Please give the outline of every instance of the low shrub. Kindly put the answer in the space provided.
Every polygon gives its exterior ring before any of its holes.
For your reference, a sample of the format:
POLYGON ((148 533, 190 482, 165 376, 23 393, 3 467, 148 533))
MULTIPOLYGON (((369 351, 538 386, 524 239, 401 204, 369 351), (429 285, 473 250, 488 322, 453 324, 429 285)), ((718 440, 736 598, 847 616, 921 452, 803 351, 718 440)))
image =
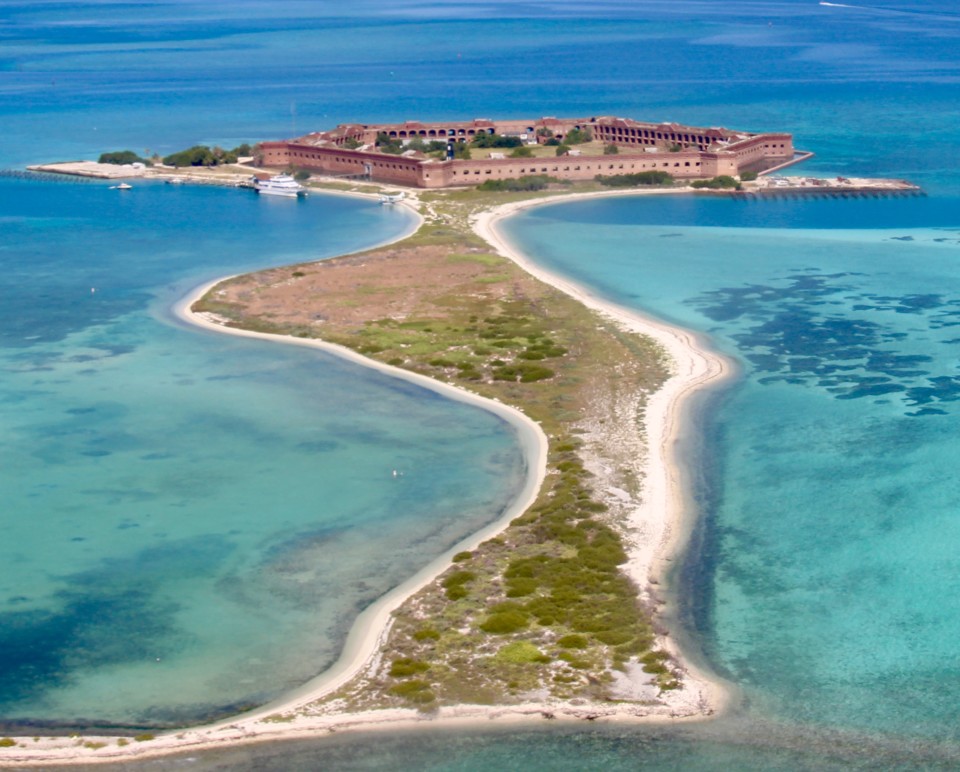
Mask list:
POLYGON ((518 577, 514 579, 508 580, 506 587, 506 596, 509 598, 523 597, 531 595, 536 591, 538 584, 536 580, 531 578, 518 577))
POLYGON ((484 622, 479 625, 480 629, 485 632, 498 635, 514 633, 525 628, 529 623, 528 617, 523 613, 519 611, 503 611, 490 614, 484 622))
POLYGON ((456 571, 445 578, 442 583, 449 600, 459 600, 464 598, 469 594, 464 585, 476 579, 476 574, 469 571, 456 571))
POLYGON ((530 175, 517 178, 509 178, 501 180, 488 180, 478 186, 476 190, 485 191, 522 192, 544 190, 554 179, 546 175, 530 175))
POLYGON ((394 660, 389 671, 389 675, 396 678, 406 677, 424 672, 430 668, 428 663, 410 658, 399 658, 394 660))
POLYGON ((493 370, 493 376, 494 380, 506 381, 518 381, 522 383, 527 383, 545 380, 551 378, 555 375, 554 371, 546 367, 519 361, 518 363, 509 365, 504 365, 493 370))
POLYGON ((605 176, 600 174, 595 178, 601 185, 612 187, 630 187, 660 185, 668 185, 673 183, 673 177, 668 173, 664 171, 647 171, 637 173, 605 176))
POLYGON ((508 662, 514 664, 547 663, 551 661, 550 657, 544 654, 534 645, 527 641, 516 641, 507 644, 500 649, 495 656, 497 660, 508 662))
POLYGON ((433 628, 422 628, 413 633, 413 637, 416 641, 420 642, 428 640, 438 640, 440 637, 440 632, 433 628))
POLYGON ((741 189, 741 183, 735 178, 728 175, 720 175, 708 180, 695 180, 690 183, 692 188, 703 189, 732 189, 737 190, 741 189))
POLYGON ((425 704, 436 700, 435 694, 430 689, 430 685, 426 682, 419 680, 412 680, 399 683, 391 687, 389 691, 394 694, 416 704, 425 704))

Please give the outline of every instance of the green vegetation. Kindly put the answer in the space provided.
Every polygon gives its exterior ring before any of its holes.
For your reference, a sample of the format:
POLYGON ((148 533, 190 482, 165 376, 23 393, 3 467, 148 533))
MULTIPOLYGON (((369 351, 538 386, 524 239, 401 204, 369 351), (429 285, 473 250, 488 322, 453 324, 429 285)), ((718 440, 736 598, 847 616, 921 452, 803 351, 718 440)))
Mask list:
POLYGON ((478 148, 517 148, 522 146, 523 142, 519 137, 513 136, 504 136, 496 134, 484 134, 475 134, 471 144, 478 148))
POLYGON ((489 615, 485 621, 479 625, 479 628, 485 632, 498 635, 513 633, 518 631, 528 626, 530 619, 529 615, 518 609, 508 609, 495 612, 489 615))
POLYGON ((668 172, 652 170, 637 173, 605 176, 599 175, 595 178, 601 185, 612 187, 630 187, 664 185, 669 185, 673 184, 673 178, 668 172))
POLYGON ((758 171, 745 171, 740 174, 741 181, 755 181, 758 177, 758 171))
POLYGON ((589 143, 593 140, 592 131, 588 128, 580 129, 574 128, 568 132, 564 138, 564 143, 569 145, 589 143))
POLYGON ((525 146, 521 146, 515 148, 510 154, 510 158, 522 158, 533 157, 534 155, 532 148, 525 146))
POLYGON ((398 658, 393 661, 389 673, 391 677, 405 677, 422 673, 430 669, 430 665, 425 662, 408 658, 398 658))
POLYGON ((377 136, 375 142, 376 147, 379 152, 400 155, 404 149, 404 142, 398 138, 392 138, 385 132, 380 132, 377 136))
POLYGON ((144 742, 149 741, 155 739, 155 735, 151 733, 142 733, 134 736, 133 739, 137 742, 144 742))
POLYGON ((527 641, 514 641, 503 646, 496 654, 496 659, 509 663, 517 664, 538 663, 548 663, 552 660, 549 656, 545 655, 534 645, 527 641))
POLYGON ((129 150, 121 151, 109 152, 101 154, 98 160, 99 163, 122 165, 137 163, 152 164, 149 160, 141 157, 133 151, 129 150))
POLYGON ((430 153, 438 153, 444 156, 447 146, 447 142, 443 140, 435 140, 425 141, 422 137, 416 136, 411 139, 403 146, 403 150, 414 150, 425 154, 430 153))
POLYGON ((676 153, 683 150, 683 145, 676 143, 674 143, 669 146, 668 150, 672 153, 676 153))
POLYGON ((721 175, 708 180, 694 180, 691 184, 692 187, 700 189, 728 189, 741 190, 741 183, 734 177, 727 175, 721 175))
POLYGON ((305 169, 300 169, 295 172, 294 177, 298 182, 303 182, 307 180, 311 177, 311 172, 305 169))
POLYGON ((362 146, 362 142, 352 137, 348 137, 343 141, 342 146, 347 149, 356 149, 362 146))
POLYGON ((262 721, 270 723, 291 723, 296 717, 296 713, 276 713, 267 716, 262 719, 262 721))
POLYGON ((569 145, 565 144, 561 144, 556 147, 556 155, 557 157, 568 155, 571 149, 569 145))
POLYGON ((0 747, 12 747, 16 745, 16 741, 9 737, 5 737, 0 740, 0 747))
POLYGON ((615 155, 619 154, 619 149, 617 145, 612 143, 604 146, 603 153, 605 155, 615 155))
POLYGON ((239 155, 250 155, 251 149, 247 143, 231 150, 225 150, 219 147, 211 147, 203 145, 198 145, 164 157, 162 162, 166 165, 178 167, 199 166, 205 166, 210 167, 225 164, 233 164, 237 162, 239 155))
MULTIPOLYGON (((515 405, 540 424, 550 438, 547 476, 535 504, 498 535, 471 551, 457 552, 448 571, 397 610, 379 668, 343 688, 336 696, 352 709, 407 705, 425 709, 461 701, 484 704, 525 700, 532 694, 549 694, 555 698, 614 699, 613 672, 632 662, 642 663, 662 689, 677 688, 677 679, 668 656, 654 649, 655 635, 636 586, 620 569, 627 556, 617 526, 620 510, 612 512, 595 496, 593 477, 584 466, 580 426, 618 420, 618 395, 631 398, 654 391, 667 375, 658 347, 647 339, 621 331, 574 300, 538 282, 493 252, 465 227, 471 208, 495 199, 486 190, 522 194, 553 182, 545 176, 487 183, 469 191, 422 194, 437 215, 408 240, 383 250, 339 259, 342 267, 364 264, 363 291, 385 292, 369 304, 383 317, 333 325, 331 316, 321 328, 325 339, 443 381, 464 385, 476 392, 515 405), (377 275, 403 276, 408 252, 419 272, 401 286, 377 286, 377 275)), ((246 316, 241 298, 289 284, 290 267, 227 281, 203 300, 199 308, 222 315, 238 326, 297 335, 315 335, 317 327, 246 316)), ((636 492, 641 483, 618 447, 610 446, 602 457, 610 469, 601 483, 636 492)), ((360 290, 355 286, 336 295, 325 294, 322 308, 354 308, 360 290)), ((301 281, 323 286, 321 273, 337 261, 295 267, 301 281)))
POLYGON ((531 175, 518 178, 510 178, 499 180, 487 180, 475 189, 482 191, 505 191, 510 192, 543 190, 551 183, 559 182, 560 181, 546 175, 531 175))
POLYGON ((410 702, 420 705, 424 705, 435 701, 436 697, 434 693, 430 690, 430 684, 424 681, 418 680, 412 680, 398 683, 391 687, 389 691, 394 694, 410 702))
POLYGON ((476 577, 475 573, 468 571, 457 571, 450 575, 443 581, 442 585, 446 591, 447 598, 451 600, 458 600, 467 596, 468 592, 464 586, 473 581, 476 577))

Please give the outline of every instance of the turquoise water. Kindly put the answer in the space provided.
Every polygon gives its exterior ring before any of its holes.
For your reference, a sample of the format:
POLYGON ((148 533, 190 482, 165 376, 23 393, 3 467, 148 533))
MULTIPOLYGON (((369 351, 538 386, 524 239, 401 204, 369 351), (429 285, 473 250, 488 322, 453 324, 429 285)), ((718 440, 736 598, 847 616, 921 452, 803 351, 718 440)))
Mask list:
MULTIPOLYGON (((200 141, 223 144, 285 136, 340 122, 497 115, 605 114, 790 132, 817 156, 797 171, 907 177, 925 186, 929 198, 748 204, 690 199, 607 201, 538 209, 509 226, 533 257, 617 300, 701 331, 744 366, 744 376, 703 430, 704 542, 686 572, 689 625, 712 663, 745 690, 742 715, 704 727, 365 736, 204 756, 211 768, 309 768, 321 758, 340 768, 747 769, 956 768, 956 526, 958 238, 958 13, 947 0, 824 7, 808 0, 717 2, 367 2, 345 5, 240 1, 223 8, 187 2, 6 4, 0 10, 0 166, 91 156, 121 148, 166 152, 200 141)), ((26 543, 4 539, 0 574, 7 604, 3 716, 56 721, 175 723, 282 690, 279 680, 328 660, 349 614, 389 584, 381 575, 318 564, 317 551, 354 540, 363 556, 394 517, 410 516, 436 545, 447 539, 449 501, 482 519, 508 494, 517 463, 509 436, 492 420, 320 357, 183 330, 165 311, 189 286, 209 276, 357 248, 403 229, 378 209, 318 199, 298 208, 264 207, 234 191, 138 189, 122 200, 97 185, 0 182, 0 289, 5 388, 2 393, 4 525, 26 543), (215 677, 148 705, 119 704, 131 683, 163 689, 173 665, 208 674, 201 651, 220 636, 244 643, 234 656, 255 684, 215 677), (379 470, 396 468, 400 448, 409 467, 462 458, 445 483, 405 474, 401 497, 379 470), (265 629, 285 640, 296 621, 318 620, 306 643, 269 653, 277 675, 260 671, 265 629), (202 638, 195 621, 216 614, 210 638, 202 638)), ((390 566, 394 577, 415 568, 423 556, 413 546, 390 566)))
MULTIPOLYGON (((745 375, 717 415, 704 456, 716 463, 710 478, 707 545, 695 571, 702 597, 697 622, 710 660, 745 690, 751 713, 808 724, 956 739, 955 708, 959 695, 942 667, 960 657, 960 621, 948 610, 960 590, 953 546, 960 537, 954 471, 958 462, 958 342, 960 228, 888 228, 887 201, 876 202, 874 228, 826 230, 803 227, 801 210, 793 227, 746 227, 753 213, 761 222, 769 216, 763 203, 750 210, 731 200, 659 202, 665 225, 635 225, 647 202, 635 199, 609 206, 571 204, 538 209, 509 223, 509 233, 547 266, 589 282, 607 297, 709 333, 711 341, 743 364, 745 375), (738 223, 728 228, 693 225, 713 217, 738 223)), ((926 206, 935 220, 943 202, 925 200, 911 220, 926 206)), ((870 207, 859 201, 847 219, 864 218, 870 207)), ((838 220, 844 218, 845 201, 830 201, 838 220)))
POLYGON ((141 185, 122 195, 104 185, 42 184, 0 179, 5 202, 3 220, 4 320, 0 358, 0 487, 4 492, 4 538, 0 547, 0 708, 6 722, 36 725, 181 725, 269 699, 302 683, 332 663, 357 612, 500 512, 519 483, 521 465, 511 429, 483 412, 319 352, 199 332, 172 319, 168 309, 192 285, 227 272, 336 254, 397 235, 412 225, 408 214, 373 204, 318 195, 304 202, 262 201, 249 191, 141 185))

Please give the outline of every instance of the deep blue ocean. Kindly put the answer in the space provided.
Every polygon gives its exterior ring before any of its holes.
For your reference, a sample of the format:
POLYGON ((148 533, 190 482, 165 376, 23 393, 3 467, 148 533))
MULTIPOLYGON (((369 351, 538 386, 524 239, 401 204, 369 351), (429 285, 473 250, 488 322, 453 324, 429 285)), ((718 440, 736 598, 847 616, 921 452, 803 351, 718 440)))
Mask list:
MULTIPOLYGON (((740 687, 744 704, 734 715, 702 726, 406 733, 262 746, 193 758, 196 768, 345 769, 945 769, 960 766, 956 705, 960 704, 960 370, 960 13, 948 0, 823 5, 805 0, 741 2, 243 2, 5 3, 0 9, 0 168, 91 157, 116 148, 165 153, 199 142, 222 145, 295 135, 341 122, 423 118, 603 114, 792 133, 815 157, 790 173, 903 176, 925 187, 925 198, 746 202, 709 198, 617 199, 539 207, 507 225, 532 258, 612 299, 693 329, 740 364, 743 375, 698 418, 687 453, 703 514, 696 544, 678 578, 685 601, 681 620, 710 666, 740 687)), ((272 698, 330 663, 355 612, 497 513, 519 485, 519 457, 511 431, 488 415, 316 353, 196 332, 177 323, 168 310, 190 287, 218 275, 339 254, 397 236, 411 225, 400 212, 322 195, 301 203, 267 202, 241 191, 140 184, 123 196, 101 184, 0 178, 0 483, 4 537, 0 544, 0 717, 9 728, 91 725, 163 726, 194 721, 272 698), (405 468, 400 488, 388 471, 405 468)))

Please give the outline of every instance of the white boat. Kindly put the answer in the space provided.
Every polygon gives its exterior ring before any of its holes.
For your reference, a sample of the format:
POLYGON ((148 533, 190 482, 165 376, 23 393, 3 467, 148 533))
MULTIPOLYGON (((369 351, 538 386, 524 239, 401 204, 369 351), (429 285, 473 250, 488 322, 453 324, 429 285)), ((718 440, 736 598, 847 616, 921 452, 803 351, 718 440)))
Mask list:
POLYGON ((132 186, 126 183, 121 183, 117 185, 110 186, 110 189, 124 190, 128 190, 132 189, 132 186))
POLYGON ((405 196, 405 192, 401 192, 397 193, 383 193, 379 195, 379 202, 382 204, 391 204, 398 203, 404 200, 405 196))
POLYGON ((298 183, 289 175, 281 174, 266 178, 262 178, 255 175, 252 179, 253 186, 260 194, 274 195, 286 197, 293 197, 304 196, 307 192, 305 188, 298 183))

